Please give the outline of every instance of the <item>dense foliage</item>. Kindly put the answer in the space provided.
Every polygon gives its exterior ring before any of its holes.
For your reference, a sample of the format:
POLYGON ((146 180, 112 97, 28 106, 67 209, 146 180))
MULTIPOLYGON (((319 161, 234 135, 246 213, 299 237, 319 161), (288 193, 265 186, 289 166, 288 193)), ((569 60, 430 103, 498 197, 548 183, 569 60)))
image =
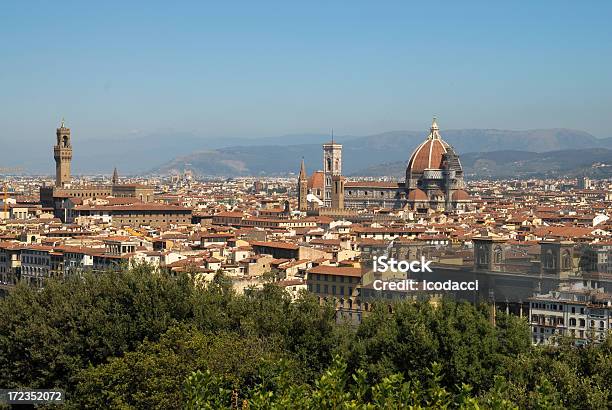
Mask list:
POLYGON ((357 326, 336 323, 334 310, 304 293, 295 303, 279 288, 270 284, 245 296, 236 296, 220 274, 207 288, 195 287, 188 276, 170 277, 142 266, 123 272, 85 275, 51 282, 41 291, 21 285, 0 303, 0 387, 65 388, 71 408, 228 408, 232 406, 254 409, 427 408, 606 408, 612 406, 612 341, 579 349, 564 341, 559 347, 531 347, 526 320, 498 313, 496 326, 491 326, 487 307, 442 300, 438 304, 405 302, 395 305, 392 313, 381 304, 357 326))

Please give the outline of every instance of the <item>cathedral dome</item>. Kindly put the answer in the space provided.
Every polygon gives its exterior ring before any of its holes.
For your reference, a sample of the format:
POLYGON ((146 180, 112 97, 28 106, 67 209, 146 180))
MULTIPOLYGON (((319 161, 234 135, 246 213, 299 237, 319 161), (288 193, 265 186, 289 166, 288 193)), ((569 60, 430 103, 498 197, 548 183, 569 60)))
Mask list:
POLYGON ((453 193, 452 198, 453 201, 467 201, 471 200, 471 199, 469 195, 466 191, 462 190, 457 190, 457 191, 453 193))
POLYGON ((312 174, 308 180, 308 189, 317 190, 317 189, 322 190, 324 187, 324 173, 321 171, 317 171, 312 174))
POLYGON ((408 193, 407 199, 412 202, 417 201, 428 201, 428 198, 426 193, 420 189, 417 188, 412 190, 408 193))
POLYGON ((449 144, 442 139, 439 133, 439 129, 434 117, 432 125, 430 129, 430 133, 425 141, 418 146, 412 154, 408 163, 407 173, 417 174, 422 173, 426 169, 442 169, 443 156, 450 148, 449 144))

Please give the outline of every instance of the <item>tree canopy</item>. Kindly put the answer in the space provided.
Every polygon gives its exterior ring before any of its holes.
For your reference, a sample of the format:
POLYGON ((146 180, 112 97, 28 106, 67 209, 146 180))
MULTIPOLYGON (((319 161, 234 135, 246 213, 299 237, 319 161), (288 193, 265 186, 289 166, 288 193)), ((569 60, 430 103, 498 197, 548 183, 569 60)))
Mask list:
POLYGON ((333 307, 321 305, 307 292, 294 301, 274 283, 240 296, 233 293, 229 281, 219 274, 208 286, 194 285, 188 274, 173 276, 155 272, 143 265, 122 272, 90 273, 49 282, 42 291, 20 285, 0 302, 0 385, 9 388, 65 388, 69 408, 240 408, 262 409, 285 408, 319 409, 428 408, 603 408, 612 407, 612 341, 577 348, 564 341, 557 347, 531 347, 527 320, 498 312, 495 327, 489 319, 489 307, 444 300, 436 304, 410 301, 395 303, 391 312, 386 306, 378 306, 357 325, 337 323, 333 307))

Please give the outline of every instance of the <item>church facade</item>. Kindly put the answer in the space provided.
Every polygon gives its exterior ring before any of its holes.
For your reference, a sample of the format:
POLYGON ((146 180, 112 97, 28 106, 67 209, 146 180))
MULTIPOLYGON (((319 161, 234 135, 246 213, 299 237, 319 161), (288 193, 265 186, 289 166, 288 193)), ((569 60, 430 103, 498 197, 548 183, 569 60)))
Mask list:
POLYGON ((465 190, 464 176, 459 156, 449 144, 442 139, 435 117, 429 135, 411 154, 407 164, 404 181, 393 182, 348 180, 341 175, 342 155, 342 145, 332 142, 323 145, 323 171, 316 171, 308 178, 303 161, 298 179, 298 201, 302 211, 321 207, 335 209, 363 209, 374 208, 407 209, 422 213, 437 211, 449 212, 468 209, 473 201, 465 190))

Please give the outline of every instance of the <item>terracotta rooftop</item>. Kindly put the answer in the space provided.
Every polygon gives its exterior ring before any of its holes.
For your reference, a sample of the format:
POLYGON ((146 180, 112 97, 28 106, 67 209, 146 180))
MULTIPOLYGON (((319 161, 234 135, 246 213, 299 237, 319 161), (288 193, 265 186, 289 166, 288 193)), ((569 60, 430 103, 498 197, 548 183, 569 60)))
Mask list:
POLYGON ((282 249, 297 250, 299 249, 299 246, 291 243, 281 242, 276 242, 266 241, 264 242, 260 241, 254 241, 249 243, 251 244, 249 245, 254 246, 266 247, 282 249))
POLYGON ((328 275, 343 276, 356 277, 361 278, 362 274, 362 270, 360 268, 346 267, 340 267, 325 265, 319 265, 308 270, 308 274, 309 273, 328 275))

